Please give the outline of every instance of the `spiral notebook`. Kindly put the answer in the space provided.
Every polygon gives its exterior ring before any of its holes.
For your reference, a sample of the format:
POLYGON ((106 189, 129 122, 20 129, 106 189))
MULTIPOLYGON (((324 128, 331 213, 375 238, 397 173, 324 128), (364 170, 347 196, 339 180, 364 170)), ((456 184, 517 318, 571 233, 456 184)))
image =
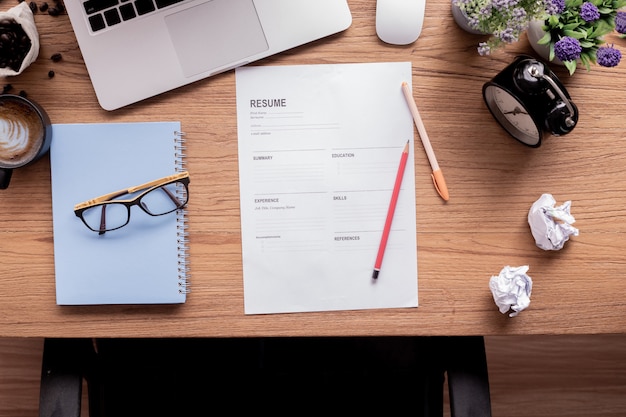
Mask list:
POLYGON ((53 124, 53 144, 50 149, 56 293, 56 300, 59 305, 124 304, 172 304, 185 302, 188 289, 188 253, 186 209, 158 217, 149 216, 137 207, 131 207, 130 222, 124 227, 101 235, 88 229, 74 213, 73 209, 76 204, 108 193, 149 182, 184 170, 184 145, 180 122, 148 122, 144 123, 53 124))

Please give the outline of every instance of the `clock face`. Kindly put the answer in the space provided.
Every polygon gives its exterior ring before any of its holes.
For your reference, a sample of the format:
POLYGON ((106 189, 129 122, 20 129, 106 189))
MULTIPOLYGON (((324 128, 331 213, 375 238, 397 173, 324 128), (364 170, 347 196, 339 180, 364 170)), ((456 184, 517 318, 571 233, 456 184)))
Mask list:
POLYGON ((484 94, 486 102, 494 116, 507 131, 517 139, 526 144, 531 146, 535 146, 539 144, 541 137, 541 133, 526 109, 515 97, 505 90, 495 85, 490 85, 486 87, 484 94))

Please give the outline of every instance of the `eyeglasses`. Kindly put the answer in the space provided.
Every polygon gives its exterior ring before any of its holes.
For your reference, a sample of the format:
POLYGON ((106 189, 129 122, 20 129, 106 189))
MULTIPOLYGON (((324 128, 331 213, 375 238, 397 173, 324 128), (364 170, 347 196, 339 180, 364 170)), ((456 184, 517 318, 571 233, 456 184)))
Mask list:
POLYGON ((111 193, 75 205, 74 212, 90 230, 97 232, 101 235, 108 231, 116 230, 128 224, 130 219, 130 210, 132 206, 137 205, 146 213, 152 216, 159 216, 173 212, 184 207, 188 201, 188 195, 189 173, 185 171, 140 185, 111 193), (119 197, 137 193, 142 193, 131 199, 113 200, 119 197))

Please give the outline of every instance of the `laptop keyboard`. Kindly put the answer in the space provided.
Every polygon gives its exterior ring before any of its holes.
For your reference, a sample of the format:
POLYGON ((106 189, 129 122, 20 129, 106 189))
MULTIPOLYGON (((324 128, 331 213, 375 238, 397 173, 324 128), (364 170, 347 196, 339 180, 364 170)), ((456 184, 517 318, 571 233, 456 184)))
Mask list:
POLYGON ((139 16, 146 15, 168 6, 184 1, 186 0, 89 0, 83 2, 84 9, 87 15, 90 26, 93 32, 97 32, 109 27, 117 25, 123 22, 131 20, 139 16))

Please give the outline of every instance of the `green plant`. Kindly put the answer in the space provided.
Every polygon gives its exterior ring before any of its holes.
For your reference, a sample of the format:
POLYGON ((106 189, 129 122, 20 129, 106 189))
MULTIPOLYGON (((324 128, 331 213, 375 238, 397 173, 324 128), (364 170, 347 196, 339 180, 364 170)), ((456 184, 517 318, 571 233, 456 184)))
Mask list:
POLYGON ((615 18, 620 8, 626 6, 626 0, 552 0, 552 5, 548 9, 549 14, 544 21, 543 29, 546 33, 537 43, 550 46, 549 58, 550 62, 556 58, 562 61, 571 75, 575 72, 578 60, 589 70, 592 63, 607 67, 617 66, 621 59, 621 52, 612 45, 605 45, 604 36, 615 30, 615 18))
POLYGON ((453 0, 453 4, 459 7, 467 17, 469 26, 483 33, 492 35, 488 41, 479 43, 478 50, 480 55, 488 55, 495 49, 505 44, 512 43, 518 41, 520 36, 528 27, 530 21, 537 19, 543 19, 546 15, 546 6, 550 4, 550 0, 453 0))

